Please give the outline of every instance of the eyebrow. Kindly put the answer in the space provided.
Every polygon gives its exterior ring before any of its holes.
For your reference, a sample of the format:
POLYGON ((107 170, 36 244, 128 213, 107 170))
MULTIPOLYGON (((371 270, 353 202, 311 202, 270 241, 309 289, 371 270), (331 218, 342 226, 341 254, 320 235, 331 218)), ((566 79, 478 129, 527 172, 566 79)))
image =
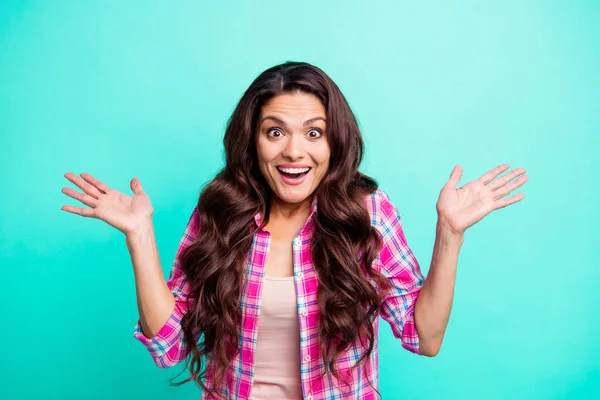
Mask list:
MULTIPOLYGON (((286 123, 280 119, 274 116, 266 116, 261 119, 260 123, 262 124, 265 120, 269 119, 274 121, 279 124, 286 126, 286 123)), ((326 122, 326 119, 320 116, 306 120, 303 125, 304 126, 305 126, 309 124, 318 120, 322 120, 322 121, 326 122)))

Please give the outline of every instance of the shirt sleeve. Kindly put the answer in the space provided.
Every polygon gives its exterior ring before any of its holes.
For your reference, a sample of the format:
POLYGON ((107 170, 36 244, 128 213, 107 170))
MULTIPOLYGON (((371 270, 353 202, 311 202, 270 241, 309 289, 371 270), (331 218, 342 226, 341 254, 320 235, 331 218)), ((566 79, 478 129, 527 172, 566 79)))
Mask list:
POLYGON ((380 229, 383 239, 383 244, 379 255, 381 263, 381 273, 388 278, 392 286, 384 298, 380 307, 380 313, 383 319, 389 323, 396 338, 400 338, 404 348, 416 354, 421 354, 419 348, 419 338, 414 319, 414 309, 417 297, 423 285, 424 278, 417 260, 408 245, 402 227, 402 220, 396 208, 391 202, 387 194, 378 188, 380 195, 380 229))
MULTIPOLYGON (((167 284, 174 296, 176 301, 173 313, 154 337, 150 338, 146 337, 142 330, 139 317, 134 329, 133 336, 146 346, 156 365, 161 368, 167 368, 175 365, 184 360, 189 351, 182 329, 181 321, 188 309, 186 303, 189 293, 190 285, 180 266, 180 257, 183 251, 197 238, 199 231, 199 218, 196 206, 195 207, 184 231, 171 269, 167 284)), ((195 331, 196 342, 200 335, 195 331)))

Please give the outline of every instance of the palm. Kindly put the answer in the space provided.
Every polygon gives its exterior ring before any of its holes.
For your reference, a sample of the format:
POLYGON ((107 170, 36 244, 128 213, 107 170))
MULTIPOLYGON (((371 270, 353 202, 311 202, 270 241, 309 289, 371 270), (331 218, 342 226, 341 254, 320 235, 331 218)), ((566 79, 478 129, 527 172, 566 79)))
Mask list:
POLYGON ((502 208, 525 198, 524 193, 501 199, 525 183, 529 177, 524 175, 513 181, 510 180, 524 173, 524 169, 516 169, 492 182, 498 175, 509 167, 506 163, 491 170, 478 179, 470 182, 459 188, 456 187, 463 171, 458 165, 453 171, 448 182, 442 189, 436 207, 439 218, 457 233, 462 233, 468 228, 496 209, 502 208))
POLYGON ((152 206, 149 197, 145 194, 141 194, 130 196, 124 194, 116 190, 112 190, 102 197, 95 209, 96 217, 106 222, 120 230, 126 230, 129 226, 132 230, 141 217, 148 217, 152 215, 152 206))
POLYGON ((64 205, 63 210, 87 217, 97 218, 106 222, 126 234, 134 231, 149 219, 153 213, 153 208, 149 198, 143 190, 137 177, 130 181, 130 185, 134 195, 130 196, 109 188, 109 187, 88 174, 81 174, 82 179, 73 174, 68 173, 64 176, 82 189, 85 194, 64 187, 63 192, 89 206, 91 208, 83 208, 64 205))

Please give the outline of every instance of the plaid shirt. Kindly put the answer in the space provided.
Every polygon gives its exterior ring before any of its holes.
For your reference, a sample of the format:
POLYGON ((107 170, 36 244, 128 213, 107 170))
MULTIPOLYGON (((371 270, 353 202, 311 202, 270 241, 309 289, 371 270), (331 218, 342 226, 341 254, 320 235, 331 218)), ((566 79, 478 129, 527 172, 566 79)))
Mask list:
MULTIPOLYGON (((373 320, 375 342, 372 357, 349 374, 350 369, 367 350, 358 341, 336 360, 336 366, 340 374, 351 386, 350 390, 342 383, 336 381, 331 373, 320 376, 324 368, 319 352, 318 333, 319 309, 317 301, 317 275, 311 260, 310 248, 317 202, 314 196, 308 218, 303 227, 293 241, 294 278, 297 296, 297 304, 300 332, 300 353, 302 390, 306 400, 329 399, 377 399, 377 394, 369 384, 368 379, 378 390, 378 349, 377 345, 378 317, 373 320)), ((414 308, 417 297, 424 281, 418 262, 408 246, 402 228, 401 217, 385 192, 379 189, 364 199, 373 226, 380 231, 383 237, 383 246, 372 266, 389 279, 393 286, 380 306, 380 316, 390 324, 395 337, 401 339, 403 348, 420 355, 419 342, 414 319, 414 308)), ((270 245, 271 234, 264 228, 254 235, 245 271, 245 277, 242 287, 240 338, 240 352, 233 360, 225 384, 218 392, 228 399, 250 399, 254 373, 254 362, 262 285, 265 273, 265 264, 270 245)), ((186 310, 185 301, 188 295, 189 285, 179 265, 179 254, 198 237, 199 223, 196 207, 184 231, 167 284, 176 298, 176 306, 171 316, 157 334, 151 340, 143 334, 139 319, 134 329, 134 337, 145 345, 157 366, 164 368, 170 367, 184 360, 188 352, 187 344, 182 334, 180 322, 186 310)), ((212 377, 208 373, 204 381, 208 388, 213 388, 212 377)), ((256 224, 260 227, 261 219, 259 213, 255 217, 256 224)), ((211 358, 207 356, 208 372, 212 364, 211 358)), ((207 399, 207 393, 203 391, 201 399, 207 399)))

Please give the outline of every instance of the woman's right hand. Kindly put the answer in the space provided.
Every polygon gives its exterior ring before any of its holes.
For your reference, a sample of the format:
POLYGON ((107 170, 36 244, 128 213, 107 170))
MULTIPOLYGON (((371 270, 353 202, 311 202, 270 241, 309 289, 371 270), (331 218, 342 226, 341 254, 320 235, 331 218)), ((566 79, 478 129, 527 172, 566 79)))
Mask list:
POLYGON ((68 172, 64 177, 83 190, 84 194, 66 187, 61 191, 91 208, 83 208, 66 205, 60 208, 65 211, 86 217, 96 218, 104 221, 127 235, 135 233, 146 227, 151 218, 154 211, 149 198, 143 190, 140 181, 136 178, 131 179, 130 186, 135 195, 129 196, 112 189, 88 174, 82 172, 81 177, 68 172))

